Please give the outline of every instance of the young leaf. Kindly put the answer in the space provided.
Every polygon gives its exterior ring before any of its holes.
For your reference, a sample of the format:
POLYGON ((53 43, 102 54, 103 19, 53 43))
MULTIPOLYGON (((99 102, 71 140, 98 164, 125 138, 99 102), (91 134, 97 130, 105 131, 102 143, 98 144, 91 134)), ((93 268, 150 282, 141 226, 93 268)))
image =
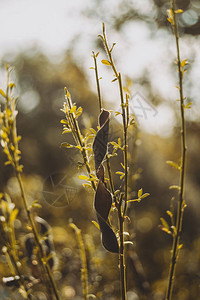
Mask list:
POLYGON ((138 192, 138 198, 141 198, 143 191, 142 187, 138 192))
POLYGON ((73 106, 70 110, 70 112, 71 114, 75 112, 76 110, 76 106, 73 106))
POLYGON ((149 193, 145 193, 139 198, 142 199, 143 199, 150 195, 149 193))
POLYGON ((0 93, 5 99, 6 97, 6 95, 2 89, 0 89, 0 93))
POLYGON ((64 143, 61 143, 61 148, 72 148, 75 146, 73 145, 72 145, 66 142, 62 142, 64 143))
POLYGON ((96 228, 100 230, 100 228, 99 224, 95 221, 93 219, 92 223, 96 226, 96 228))
POLYGON ((102 60, 101 62, 106 65, 112 66, 111 65, 111 63, 107 60, 102 60))
POLYGON ((90 178, 87 176, 83 175, 79 175, 78 178, 82 180, 87 180, 87 182, 90 178))
POLYGON ((166 161, 166 163, 175 168, 179 170, 182 168, 176 163, 172 161, 166 161))
POLYGON ((167 222, 164 218, 160 218, 160 220, 164 228, 167 228, 165 229, 169 230, 169 226, 167 222))

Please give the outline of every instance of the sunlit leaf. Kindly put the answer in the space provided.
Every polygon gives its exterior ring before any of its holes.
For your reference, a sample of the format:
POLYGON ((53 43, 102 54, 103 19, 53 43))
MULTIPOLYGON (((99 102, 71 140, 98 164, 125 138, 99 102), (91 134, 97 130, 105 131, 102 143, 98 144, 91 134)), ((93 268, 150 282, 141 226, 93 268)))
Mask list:
POLYGON ((78 178, 82 180, 87 180, 88 182, 89 178, 90 177, 83 175, 79 175, 78 178))
POLYGON ((179 170, 182 168, 176 163, 172 161, 166 161, 166 163, 175 168, 179 170))
POLYGON ((150 195, 149 193, 145 193, 139 198, 142 199, 143 199, 150 195))
POLYGON ((141 198, 143 191, 142 187, 139 191, 138 189, 138 198, 141 198))
POLYGON ((169 226, 167 222, 164 218, 160 218, 161 224, 162 222, 163 227, 169 230, 169 226))
POLYGON ((2 89, 0 89, 0 93, 5 99, 6 97, 6 95, 2 89))
POLYGON ((64 143, 61 143, 61 148, 72 148, 75 146, 73 145, 72 145, 66 142, 62 142, 64 143))
POLYGON ((70 110, 70 112, 71 114, 75 112, 76 110, 76 106, 73 106, 70 110))
POLYGON ((95 226, 97 228, 100 230, 100 228, 99 224, 95 221, 93 220, 92 222, 95 226))
POLYGON ((101 62, 106 65, 112 66, 111 65, 111 63, 107 60, 102 60, 101 62))

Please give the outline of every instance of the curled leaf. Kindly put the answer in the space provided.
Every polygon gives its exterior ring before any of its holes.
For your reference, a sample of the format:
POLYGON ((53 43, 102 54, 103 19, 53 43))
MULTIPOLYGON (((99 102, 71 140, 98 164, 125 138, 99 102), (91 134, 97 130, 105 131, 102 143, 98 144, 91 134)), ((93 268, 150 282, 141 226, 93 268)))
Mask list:
POLYGON ((115 234, 112 229, 108 224, 101 216, 97 214, 97 216, 100 228, 102 235, 102 243, 105 249, 110 252, 115 253, 119 253, 119 247, 117 239, 115 234))
POLYGON ((116 236, 109 223, 108 222, 108 216, 111 208, 112 202, 112 198, 111 194, 106 188, 104 184, 100 179, 99 181, 95 196, 95 202, 94 204, 100 229, 102 234, 102 243, 105 249, 109 251, 109 252, 118 253, 119 251, 119 247, 118 242, 116 236))

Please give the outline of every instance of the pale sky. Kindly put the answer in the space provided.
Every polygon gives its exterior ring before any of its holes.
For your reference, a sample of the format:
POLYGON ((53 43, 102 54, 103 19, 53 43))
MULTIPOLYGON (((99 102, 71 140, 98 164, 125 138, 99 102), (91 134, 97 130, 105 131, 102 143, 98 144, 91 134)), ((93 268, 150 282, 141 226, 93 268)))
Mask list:
MULTIPOLYGON (((90 19, 83 15, 82 10, 86 10, 92 0, 76 0, 72 1, 62 0, 17 0, 0 0, 0 9, 1 13, 0 22, 0 60, 5 54, 7 55, 24 51, 34 45, 38 45, 44 53, 53 58, 57 58, 62 57, 62 54, 77 37, 77 41, 74 48, 74 55, 87 74, 93 90, 96 90, 94 74, 89 68, 93 63, 91 55, 94 45, 94 41, 102 29, 102 20, 98 20, 90 19)), ((171 103, 178 97, 177 91, 174 87, 177 83, 176 74, 171 74, 171 66, 175 57, 175 45, 173 36, 165 29, 157 29, 153 35, 149 26, 144 21, 132 21, 123 27, 122 31, 118 33, 114 32, 106 23, 107 34, 111 43, 116 42, 114 53, 118 68, 123 75, 127 75, 134 80, 140 77, 147 70, 151 77, 151 84, 153 92, 167 101, 155 109, 159 112, 156 116, 149 116, 149 118, 140 118, 139 122, 142 128, 154 134, 158 134, 163 131, 170 122, 166 136, 170 134, 175 122, 175 115, 171 107, 171 103)), ((189 62, 194 53, 196 56, 196 63, 190 66, 190 78, 196 83, 200 83, 200 58, 199 54, 200 38, 195 40, 193 37, 184 37, 181 41, 181 48, 182 58, 187 58, 189 62)), ((101 82, 103 97, 109 101, 115 103, 118 96, 118 90, 116 86, 110 83, 112 79, 112 74, 108 67, 100 64, 99 69, 100 75, 104 77, 101 82)), ((153 13, 153 5, 151 0, 132 0, 135 7, 148 13, 153 13)), ((197 113, 199 106, 199 100, 200 88, 199 84, 195 84, 190 95, 195 101, 194 110, 189 112, 192 118, 197 113)), ((136 82, 133 85, 133 93, 138 92, 146 99, 148 99, 148 92, 136 82)), ((99 58, 105 60, 105 53, 100 53, 99 58)), ((116 5, 119 1, 112 1, 108 4, 116 5)))

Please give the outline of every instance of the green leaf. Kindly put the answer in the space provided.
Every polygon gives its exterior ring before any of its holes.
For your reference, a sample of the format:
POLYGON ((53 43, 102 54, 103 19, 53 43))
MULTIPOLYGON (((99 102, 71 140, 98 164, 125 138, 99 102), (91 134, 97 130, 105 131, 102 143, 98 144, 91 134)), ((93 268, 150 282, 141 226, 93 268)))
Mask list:
POLYGON ((167 228, 165 229, 169 230, 169 226, 167 222, 164 218, 160 218, 160 220, 164 228, 167 228))
POLYGON ((167 210, 166 212, 170 217, 171 219, 173 217, 173 213, 171 211, 167 210))
POLYGON ((124 244, 127 245, 125 244, 129 244, 133 245, 133 242, 129 241, 125 241, 124 244))
POLYGON ((61 143, 61 148, 72 148, 75 146, 73 145, 72 145, 66 142, 62 142, 64 143, 61 143))
POLYGON ((64 129, 62 133, 62 134, 69 133, 72 131, 70 128, 64 128, 64 129))
POLYGON ((183 244, 179 244, 181 245, 178 245, 178 250, 180 250, 183 246, 183 244))
POLYGON ((175 168, 179 170, 181 170, 181 167, 176 163, 172 161, 166 161, 166 163, 175 168))
POLYGON ((178 10, 175 10, 175 13, 179 14, 177 13, 183 13, 183 10, 181 9, 176 9, 178 10))
POLYGON ((77 119, 80 115, 81 115, 83 110, 82 107, 79 107, 76 112, 75 114, 77 119))
POLYGON ((99 231, 100 229, 100 228, 99 224, 95 221, 93 219, 92 223, 96 226, 94 227, 98 228, 99 231))
POLYGON ((185 109, 190 109, 192 105, 192 102, 190 102, 185 105, 184 106, 185 109))
POLYGON ((141 198, 143 191, 142 187, 138 192, 138 198, 141 198))
POLYGON ((119 148, 119 145, 115 142, 110 142, 110 144, 117 148, 119 148))
POLYGON ((118 138, 118 144, 121 148, 121 140, 122 139, 118 138))
POLYGON ((131 118, 130 125, 134 125, 136 122, 135 123, 135 118, 133 118, 132 120, 131 118))
POLYGON ((32 202, 31 207, 34 208, 41 208, 42 207, 38 202, 37 200, 36 200, 32 202))
POLYGON ((145 193, 139 198, 142 199, 143 199, 150 195, 149 193, 145 193))
POLYGON ((159 225, 160 229, 165 232, 171 235, 173 233, 171 231, 161 225, 159 225))
POLYGON ((102 60, 101 62, 106 65, 111 66, 111 65, 110 61, 106 60, 102 60))
POLYGON ((172 185, 168 188, 171 189, 176 189, 180 190, 180 186, 176 185, 172 185))
POLYGON ((136 198, 138 199, 133 199, 126 201, 129 202, 140 202, 142 200, 140 199, 136 198))
POLYGON ((71 114, 75 112, 76 110, 76 106, 73 106, 70 110, 70 112, 71 114))
POLYGON ((90 131, 95 135, 96 135, 96 133, 95 129, 91 128, 90 127, 90 131))
POLYGON ((90 178, 87 176, 83 175, 79 175, 78 178, 82 180, 87 180, 87 181, 91 179, 92 178, 90 178))
POLYGON ((9 220, 11 225, 12 224, 13 224, 18 214, 19 210, 16 208, 11 212, 9 220))
POLYGON ((11 82, 11 84, 10 82, 8 86, 11 88, 9 89, 11 89, 15 87, 15 83, 11 82))
POLYGON ((68 121, 65 119, 63 119, 59 122, 63 124, 68 124, 68 121))
POLYGON ((2 89, 0 89, 0 93, 5 99, 6 97, 6 95, 2 89))
POLYGON ((115 112, 115 116, 120 115, 121 115, 121 112, 117 111, 115 112))
POLYGON ((120 171, 117 171, 116 174, 119 175, 120 175, 120 179, 122 179, 125 175, 125 173, 120 171))

